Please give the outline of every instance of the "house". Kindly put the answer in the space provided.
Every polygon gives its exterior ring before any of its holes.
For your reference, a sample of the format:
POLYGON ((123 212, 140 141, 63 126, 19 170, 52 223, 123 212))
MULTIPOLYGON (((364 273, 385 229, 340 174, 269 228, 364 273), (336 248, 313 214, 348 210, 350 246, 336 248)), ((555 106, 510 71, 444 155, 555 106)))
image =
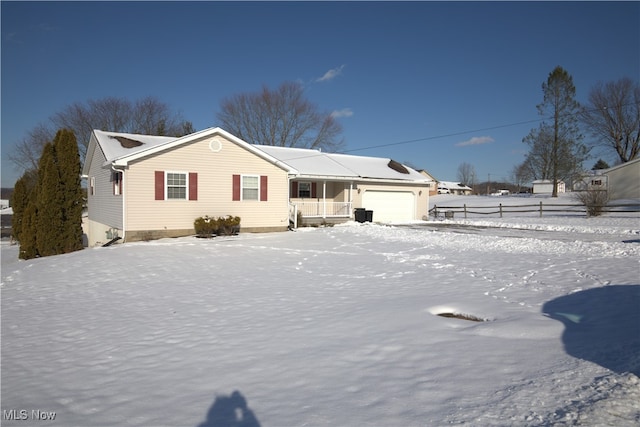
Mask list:
MULTIPOLYGON (((418 170, 418 172, 424 176, 430 181, 437 183, 438 180, 432 175, 427 171, 423 169, 418 170)), ((437 185, 432 185, 429 192, 429 196, 433 196, 438 194, 437 189, 437 185)))
POLYGON ((85 229, 89 246, 105 243, 116 236, 126 242, 158 238, 193 235, 193 221, 200 216, 240 216, 242 230, 248 232, 284 231, 297 221, 299 211, 305 219, 330 222, 339 222, 353 219, 355 207, 373 211, 374 221, 406 221, 427 216, 430 181, 414 170, 389 159, 325 153, 315 150, 252 145, 219 128, 210 128, 181 138, 138 135, 94 130, 90 139, 82 175, 87 181, 87 197, 88 213, 85 229))
POLYGON ((441 181, 438 184, 438 193, 443 194, 468 195, 473 194, 473 189, 464 184, 455 182, 441 181))
POLYGON ((307 149, 270 146, 256 146, 261 150, 286 164, 298 173, 290 177, 289 199, 291 204, 309 222, 342 222, 352 217, 355 207, 373 211, 373 220, 379 222, 403 222, 420 219, 428 214, 428 202, 429 192, 435 183, 418 172, 391 159, 329 153, 307 149))
POLYGON ((599 171, 608 178, 608 187, 611 199, 640 199, 640 158, 615 166, 611 168, 599 171))
POLYGON ((573 183, 573 191, 584 191, 605 190, 609 191, 609 196, 611 200, 622 199, 640 199, 640 158, 606 169, 592 170, 573 183))
MULTIPOLYGON (((552 194, 553 190, 553 180, 549 180, 545 179, 546 180, 536 180, 532 182, 533 188, 533 194, 552 194)), ((557 181, 557 193, 565 193, 565 183, 562 181, 557 181)))

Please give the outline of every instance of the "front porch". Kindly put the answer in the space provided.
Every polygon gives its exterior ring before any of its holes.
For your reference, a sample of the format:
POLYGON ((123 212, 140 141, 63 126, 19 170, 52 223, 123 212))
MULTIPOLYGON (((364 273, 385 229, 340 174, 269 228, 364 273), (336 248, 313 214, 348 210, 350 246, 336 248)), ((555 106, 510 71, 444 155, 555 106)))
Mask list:
POLYGON ((294 228, 303 225, 316 225, 324 223, 336 224, 348 221, 353 218, 352 202, 343 202, 319 201, 315 202, 309 201, 292 201, 289 205, 289 219, 294 228), (298 224, 301 219, 304 224, 298 224))
POLYGON ((330 223, 334 224, 348 221, 353 218, 353 202, 344 200, 351 200, 353 188, 352 182, 310 181, 292 181, 290 189, 289 215, 290 223, 294 228, 303 225, 313 225, 330 223), (304 224, 299 224, 300 220, 304 224))

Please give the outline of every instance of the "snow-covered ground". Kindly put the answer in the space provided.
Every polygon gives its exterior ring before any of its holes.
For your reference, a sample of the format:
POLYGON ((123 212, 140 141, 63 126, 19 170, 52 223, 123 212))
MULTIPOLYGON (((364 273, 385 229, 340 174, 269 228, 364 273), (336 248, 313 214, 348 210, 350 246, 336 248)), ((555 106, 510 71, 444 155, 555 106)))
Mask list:
MULTIPOLYGON (((640 213, 615 213, 596 218, 573 215, 484 217, 388 226, 352 223, 341 226, 282 233, 250 234, 207 240, 192 237, 126 244, 27 261, 17 261, 17 246, 2 244, 2 425, 117 426, 432 426, 449 425, 496 426, 589 425, 633 426, 640 421, 640 213), (485 321, 479 322, 437 316, 443 313, 465 314, 485 321), (55 415, 54 421, 35 420, 55 415)), ((431 203, 445 204, 439 195, 431 203)))

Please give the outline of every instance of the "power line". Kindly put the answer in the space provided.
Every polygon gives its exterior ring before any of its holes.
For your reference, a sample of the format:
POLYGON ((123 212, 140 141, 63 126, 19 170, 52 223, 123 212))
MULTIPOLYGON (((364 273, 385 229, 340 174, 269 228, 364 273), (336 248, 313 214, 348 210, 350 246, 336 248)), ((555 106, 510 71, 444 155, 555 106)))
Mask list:
MULTIPOLYGON (((402 141, 383 144, 351 149, 343 151, 343 153, 349 153, 359 151, 408 144, 417 142, 433 140, 456 136, 505 128, 546 121, 554 118, 550 116, 547 117, 512 123, 477 129, 473 130, 468 130, 439 135, 431 136, 409 140, 402 141)), ((596 108, 588 110, 584 110, 574 113, 568 113, 560 117, 577 116, 583 114, 586 112, 591 112, 608 109, 608 107, 596 108)), ((633 105, 637 105, 640 103, 629 103, 618 106, 621 107, 625 107, 633 105)))
POLYGON ((371 146, 348 150, 343 151, 346 153, 371 149, 378 148, 400 145, 418 142, 463 135, 472 133, 481 132, 503 128, 539 122, 546 120, 544 119, 534 119, 536 120, 531 120, 508 124, 500 125, 472 130, 461 131, 447 134, 432 136, 410 140, 396 142, 371 146))

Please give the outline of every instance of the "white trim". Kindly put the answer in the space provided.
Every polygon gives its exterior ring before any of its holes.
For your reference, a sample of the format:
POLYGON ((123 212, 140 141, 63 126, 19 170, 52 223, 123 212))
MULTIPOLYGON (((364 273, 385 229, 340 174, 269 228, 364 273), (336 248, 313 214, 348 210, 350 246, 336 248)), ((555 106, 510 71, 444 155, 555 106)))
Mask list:
MULTIPOLYGON (((179 200, 177 201, 185 200, 189 200, 189 172, 181 171, 176 171, 164 170, 164 201, 173 200, 179 200), (185 175, 185 198, 168 198, 168 174, 178 174, 185 175)), ((180 188, 179 186, 173 185, 172 187, 180 188)))
POLYGON ((241 174, 240 177, 240 201, 260 201, 261 188, 261 177, 258 173, 258 175, 254 174, 241 174), (257 178, 257 195, 255 199, 245 199, 244 196, 244 179, 245 177, 256 178, 257 178))
POLYGON ((286 171, 290 173, 297 173, 297 171, 278 159, 257 148, 253 145, 246 142, 218 127, 206 129, 177 139, 172 141, 145 149, 136 152, 113 160, 112 163, 117 166, 127 166, 132 161, 188 143, 198 139, 212 136, 219 135, 225 138, 256 155, 268 161, 286 171))

